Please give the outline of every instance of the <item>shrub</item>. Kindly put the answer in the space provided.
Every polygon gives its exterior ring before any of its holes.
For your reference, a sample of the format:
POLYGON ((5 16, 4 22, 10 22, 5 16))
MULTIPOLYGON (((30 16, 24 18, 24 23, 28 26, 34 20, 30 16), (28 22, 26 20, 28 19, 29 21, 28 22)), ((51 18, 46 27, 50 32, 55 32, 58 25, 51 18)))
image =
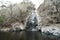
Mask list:
POLYGON ((5 15, 1 15, 0 18, 0 26, 2 26, 6 19, 5 20, 5 15))

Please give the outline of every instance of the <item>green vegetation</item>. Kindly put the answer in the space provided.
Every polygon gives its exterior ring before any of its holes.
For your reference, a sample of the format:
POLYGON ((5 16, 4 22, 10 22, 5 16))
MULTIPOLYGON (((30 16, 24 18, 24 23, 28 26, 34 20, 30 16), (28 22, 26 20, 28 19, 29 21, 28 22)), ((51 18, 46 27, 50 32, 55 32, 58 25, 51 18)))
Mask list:
POLYGON ((5 16, 3 15, 1 15, 0 18, 0 26, 4 25, 3 24, 6 20, 5 16))

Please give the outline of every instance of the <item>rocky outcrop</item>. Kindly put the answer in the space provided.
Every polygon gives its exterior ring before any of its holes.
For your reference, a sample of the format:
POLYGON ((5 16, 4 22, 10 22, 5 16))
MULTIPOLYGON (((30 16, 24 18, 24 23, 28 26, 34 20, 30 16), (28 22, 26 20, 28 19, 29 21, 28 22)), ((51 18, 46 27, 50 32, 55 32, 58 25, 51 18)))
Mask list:
POLYGON ((45 25, 46 26, 54 24, 60 24, 60 0, 44 0, 44 3, 41 4, 37 10, 38 10, 38 14, 39 14, 41 18, 41 22, 39 23, 42 23, 43 27, 45 25))
POLYGON ((38 15, 39 15, 40 19, 39 19, 40 21, 39 21, 39 26, 36 28, 41 29, 42 33, 45 33, 49 35, 56 35, 56 36, 60 36, 60 0, 44 0, 44 2, 38 7, 37 11, 38 15), (40 20, 41 19, 41 20, 40 20))
POLYGON ((25 26, 21 23, 18 22, 11 24, 12 26, 13 27, 9 30, 13 31, 11 30, 15 31, 18 31, 26 29, 25 28, 25 26))
POLYGON ((55 25, 51 25, 51 26, 42 27, 42 29, 41 27, 42 33, 47 33, 45 34, 51 35, 60 36, 60 27, 55 25))

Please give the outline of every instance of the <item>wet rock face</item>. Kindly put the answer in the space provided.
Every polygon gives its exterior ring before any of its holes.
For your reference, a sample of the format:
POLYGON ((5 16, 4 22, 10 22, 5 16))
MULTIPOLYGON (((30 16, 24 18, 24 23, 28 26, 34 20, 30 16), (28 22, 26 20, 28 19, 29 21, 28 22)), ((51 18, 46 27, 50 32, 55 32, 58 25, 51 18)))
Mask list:
POLYGON ((44 0, 44 3, 41 4, 38 9, 38 14, 40 15, 41 19, 41 21, 42 25, 46 25, 55 24, 59 24, 60 22, 60 17, 59 19, 60 15, 60 0, 44 0))

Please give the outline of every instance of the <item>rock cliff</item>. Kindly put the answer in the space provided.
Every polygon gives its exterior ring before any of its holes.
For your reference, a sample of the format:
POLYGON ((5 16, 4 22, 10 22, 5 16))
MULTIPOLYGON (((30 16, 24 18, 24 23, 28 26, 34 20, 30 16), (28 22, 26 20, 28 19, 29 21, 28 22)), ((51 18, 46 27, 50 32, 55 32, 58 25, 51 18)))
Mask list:
POLYGON ((37 10, 38 10, 38 13, 41 18, 41 22, 39 23, 43 23, 41 24, 46 26, 46 25, 59 24, 60 24, 60 0, 44 0, 44 2, 39 6, 37 10))

